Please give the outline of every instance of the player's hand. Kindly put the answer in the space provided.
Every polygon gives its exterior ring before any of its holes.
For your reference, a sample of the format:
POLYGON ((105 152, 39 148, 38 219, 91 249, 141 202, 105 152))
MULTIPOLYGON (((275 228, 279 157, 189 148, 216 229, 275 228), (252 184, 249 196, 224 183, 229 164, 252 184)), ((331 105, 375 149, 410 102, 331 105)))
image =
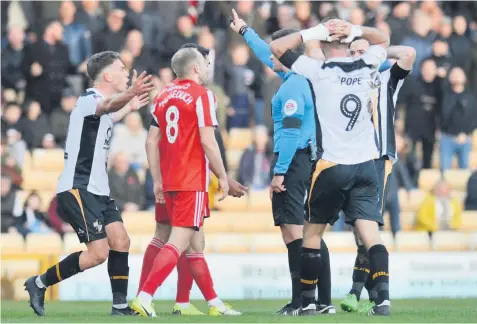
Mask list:
POLYGON ((274 192, 278 193, 286 191, 286 189, 284 185, 283 184, 284 180, 284 176, 274 176, 271 183, 271 188, 273 191, 274 192))
POLYGON ((155 202, 161 204, 165 204, 164 194, 163 189, 162 183, 155 182, 154 185, 154 190, 155 202))
POLYGON ((218 201, 222 201, 223 200, 228 196, 229 192, 229 183, 227 177, 225 178, 218 179, 219 183, 219 190, 223 191, 222 192, 222 194, 219 198, 218 201))
POLYGON ((41 75, 43 71, 43 69, 41 65, 37 62, 34 62, 31 66, 31 74, 35 77, 37 77, 41 75))
POLYGON ((134 111, 138 110, 148 104, 150 100, 149 95, 147 92, 139 96, 134 97, 128 104, 128 107, 130 111, 134 111))
POLYGON ((235 197, 239 198, 245 195, 245 194, 248 189, 249 188, 245 186, 234 180, 230 179, 228 180, 229 188, 229 195, 235 197))
POLYGON ((132 84, 129 90, 137 96, 140 96, 151 91, 155 88, 153 83, 149 81, 152 79, 152 75, 147 75, 146 71, 142 73, 134 81, 134 75, 138 73, 134 69, 132 84))
POLYGON ((244 21, 238 17, 238 15, 235 10, 236 9, 232 9, 232 17, 230 17, 230 27, 234 32, 239 33, 240 29, 244 26, 246 26, 246 25, 245 21, 244 21))

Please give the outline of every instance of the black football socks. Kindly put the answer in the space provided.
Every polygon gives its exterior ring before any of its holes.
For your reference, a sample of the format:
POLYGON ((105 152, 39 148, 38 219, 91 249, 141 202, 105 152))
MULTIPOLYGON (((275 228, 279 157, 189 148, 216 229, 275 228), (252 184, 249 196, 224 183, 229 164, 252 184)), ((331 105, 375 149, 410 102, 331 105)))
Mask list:
POLYGON ((127 298, 128 276, 129 275, 128 258, 129 253, 110 250, 109 254, 108 263, 108 272, 110 279, 113 298, 113 307, 119 309, 128 307, 127 298))
POLYGON ((359 245, 357 250, 357 254, 353 271, 352 279, 353 281, 352 287, 349 294, 354 294, 357 298, 359 302, 362 291, 363 287, 364 287, 370 273, 370 267, 368 253, 366 249, 363 245, 359 245))
POLYGON ((302 296, 302 307, 306 307, 311 304, 315 304, 315 293, 319 275, 320 277, 323 266, 323 263, 321 258, 320 249, 316 249, 308 248, 303 247, 301 255, 301 269, 300 276, 301 280, 302 296))
POLYGON ((288 261, 292 284, 292 298, 291 305, 294 309, 298 309, 301 304, 301 286, 300 277, 301 265, 300 267, 302 248, 303 239, 298 239, 286 244, 288 251, 288 261))
MULTIPOLYGON (((331 275, 330 262, 329 251, 326 244, 322 238, 320 246, 322 265, 321 271, 318 275, 318 301, 320 305, 331 305, 331 275)), ((319 269, 316 270, 319 271, 319 269)))
POLYGON ((380 305, 384 301, 389 299, 389 255, 387 250, 384 245, 379 244, 371 247, 368 251, 371 271, 370 275, 372 276, 371 290, 376 292, 376 297, 374 301, 376 305, 380 305))
POLYGON ((79 265, 79 257, 82 252, 76 252, 69 255, 64 259, 48 269, 45 273, 36 278, 36 283, 39 288, 46 288, 56 284, 80 272, 81 272, 79 265))

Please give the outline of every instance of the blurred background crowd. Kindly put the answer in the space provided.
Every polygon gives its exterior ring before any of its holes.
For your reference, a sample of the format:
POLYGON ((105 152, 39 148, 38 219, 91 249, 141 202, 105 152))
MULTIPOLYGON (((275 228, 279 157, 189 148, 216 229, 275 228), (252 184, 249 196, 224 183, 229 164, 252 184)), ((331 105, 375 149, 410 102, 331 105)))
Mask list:
MULTIPOLYGON (((387 193, 386 208, 391 219, 390 228, 394 234, 403 228, 429 231, 461 229, 463 210, 477 210, 477 173, 473 172, 477 166, 477 90, 477 3, 472 1, 424 2, 340 1, 336 2, 284 1, 61 1, 1 1, 1 148, 1 227, 2 233, 17 231, 23 235, 56 231, 62 235, 72 230, 56 214, 54 189, 62 160, 61 151, 65 142, 70 114, 77 98, 89 86, 85 71, 86 60, 94 53, 105 50, 119 51, 126 68, 152 73, 158 91, 175 78, 169 63, 172 56, 183 44, 193 42, 211 49, 210 87, 219 99, 217 113, 224 141, 221 146, 229 174, 250 187, 260 197, 268 201, 269 169, 272 151, 270 137, 272 133, 271 100, 281 83, 280 78, 261 64, 239 35, 230 31, 228 18, 232 8, 260 35, 268 40, 271 33, 282 28, 309 28, 327 17, 338 17, 359 25, 374 26, 389 34, 392 45, 408 45, 416 49, 417 59, 411 75, 407 78, 399 95, 396 127, 399 162, 395 167, 387 193)), ((111 195, 124 212, 133 212, 153 209, 152 179, 148 171, 144 145, 150 119, 148 106, 129 114, 115 126, 109 168, 111 195)), ((227 211, 227 201, 213 208, 227 211)), ((251 205, 236 206, 237 210, 249 210, 251 205)), ((337 224, 334 230, 346 230, 344 224, 337 224)))

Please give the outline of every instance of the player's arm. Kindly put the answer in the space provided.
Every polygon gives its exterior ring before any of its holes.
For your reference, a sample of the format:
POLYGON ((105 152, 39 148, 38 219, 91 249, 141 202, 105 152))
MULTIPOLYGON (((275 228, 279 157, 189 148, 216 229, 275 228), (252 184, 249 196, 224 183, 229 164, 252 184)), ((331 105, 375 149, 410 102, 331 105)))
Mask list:
POLYGON ((338 19, 333 19, 327 22, 327 26, 332 39, 333 41, 339 40, 343 43, 349 43, 353 41, 356 37, 360 37, 368 41, 372 45, 378 46, 386 48, 389 46, 390 42, 389 37, 385 34, 376 28, 354 25, 344 20, 338 19))
POLYGON ((158 145, 161 139, 160 129, 158 124, 155 119, 153 119, 150 126, 147 137, 146 142, 146 154, 150 172, 153 179, 154 194, 156 202, 163 204, 165 203, 163 194, 162 189, 162 177, 160 167, 160 154, 158 145))
POLYGON ((154 84, 150 81, 153 75, 148 75, 144 71, 131 86, 125 91, 115 95, 103 99, 97 104, 95 114, 98 116, 109 113, 115 112, 121 109, 132 100, 137 96, 142 96, 150 91, 154 89, 154 84))
POLYGON ((397 59, 396 63, 401 69, 409 72, 413 65, 416 58, 416 52, 414 48, 407 46, 392 46, 387 49, 388 58, 397 59))

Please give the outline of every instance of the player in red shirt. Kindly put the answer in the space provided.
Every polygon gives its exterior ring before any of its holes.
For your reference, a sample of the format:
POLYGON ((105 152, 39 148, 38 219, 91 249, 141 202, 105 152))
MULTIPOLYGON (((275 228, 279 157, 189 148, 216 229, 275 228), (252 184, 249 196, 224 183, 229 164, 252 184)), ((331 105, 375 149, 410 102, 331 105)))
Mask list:
MULTIPOLYGON (((208 197, 209 167, 218 178, 222 192, 221 201, 227 196, 229 190, 228 179, 214 134, 214 129, 217 125, 215 110, 215 99, 213 93, 199 84, 205 84, 208 76, 206 64, 204 58, 196 49, 186 48, 178 51, 172 59, 172 67, 178 78, 161 92, 156 101, 156 107, 153 115, 159 127, 160 132, 159 147, 160 173, 152 174, 156 181, 154 190, 159 203, 165 203, 172 228, 168 241, 156 256, 152 269, 136 299, 132 302, 131 307, 143 316, 155 316, 151 303, 154 293, 176 266, 180 256, 189 246, 189 251, 203 251, 203 235, 200 231, 204 217, 208 212, 208 197)), ((203 270, 190 265, 191 273, 198 286, 210 286, 212 280, 209 273, 204 275, 203 270)), ((219 300, 214 306, 220 315, 241 315, 219 300)))
MULTIPOLYGON (((205 277, 210 276, 210 272, 202 250, 198 251, 183 253, 180 258, 177 267, 178 276, 176 302, 173 308, 173 314, 178 315, 206 315, 190 303, 190 293, 193 283, 193 278, 189 268, 194 263, 196 268, 201 268, 205 277)), ((155 234, 148 246, 144 254, 143 262, 138 292, 140 291, 150 272, 155 258, 169 236, 171 228, 166 206, 156 202, 156 209, 155 213, 156 227, 155 234)), ((159 172, 158 142, 160 134, 160 130, 157 122, 153 119, 150 126, 147 140, 146 149, 150 170, 152 174, 159 172)), ((214 289, 212 280, 209 280, 207 286, 202 286, 201 289, 205 298, 211 307, 209 311, 209 315, 220 315, 220 308, 213 306, 216 304, 222 304, 214 289)), ((247 188, 239 183, 229 178, 229 195, 240 198, 244 195, 247 188)), ((182 48, 195 48, 203 55, 208 67, 210 67, 208 55, 210 50, 195 44, 191 43, 183 46, 182 48)), ((205 238, 201 230, 202 239, 205 243, 205 238)), ((207 211, 206 215, 210 215, 207 211)))

